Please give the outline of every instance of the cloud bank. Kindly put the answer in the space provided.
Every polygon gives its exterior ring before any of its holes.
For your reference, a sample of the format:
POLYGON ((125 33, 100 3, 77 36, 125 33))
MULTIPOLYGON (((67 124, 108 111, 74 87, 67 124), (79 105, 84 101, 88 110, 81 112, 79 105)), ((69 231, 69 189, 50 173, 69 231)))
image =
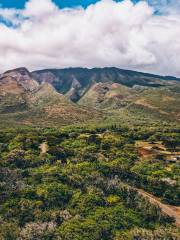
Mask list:
POLYGON ((168 9, 164 6, 162 13, 158 15, 154 14, 154 9, 144 1, 134 4, 129 0, 125 0, 121 2, 116 2, 112 0, 102 0, 86 8, 64 9, 60 9, 50 0, 31 0, 26 3, 24 10, 10 9, 0 9, 0 72, 13 68, 25 66, 31 70, 47 68, 84 67, 98 67, 113 66, 123 68, 162 74, 180 76, 180 12, 175 8, 173 4, 168 9))

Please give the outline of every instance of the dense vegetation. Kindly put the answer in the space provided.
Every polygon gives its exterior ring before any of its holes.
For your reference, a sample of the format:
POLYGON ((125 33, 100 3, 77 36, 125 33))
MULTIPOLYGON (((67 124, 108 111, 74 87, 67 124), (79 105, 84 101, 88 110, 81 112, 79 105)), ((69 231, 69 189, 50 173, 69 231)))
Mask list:
POLYGON ((174 225, 174 219, 162 214, 159 208, 153 205, 138 193, 138 187, 147 191, 161 198, 164 202, 175 205, 179 205, 180 194, 178 182, 179 174, 178 164, 154 160, 141 160, 135 146, 136 140, 162 141, 167 147, 177 148, 180 142, 178 129, 161 129, 153 128, 149 130, 140 128, 131 129, 114 126, 109 127, 91 128, 73 128, 68 127, 63 129, 6 129, 0 131, 0 239, 10 240, 17 239, 29 239, 92 240, 152 239, 178 239, 178 231, 174 225), (163 180, 167 178, 173 180, 173 185, 163 180))

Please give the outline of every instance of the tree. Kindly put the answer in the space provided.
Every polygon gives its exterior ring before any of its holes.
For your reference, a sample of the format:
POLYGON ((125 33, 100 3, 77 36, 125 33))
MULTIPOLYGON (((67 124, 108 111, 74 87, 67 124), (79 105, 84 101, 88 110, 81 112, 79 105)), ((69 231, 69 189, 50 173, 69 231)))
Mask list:
POLYGON ((32 223, 27 223, 23 229, 21 230, 20 235, 20 240, 38 240, 42 239, 47 240, 53 240, 55 236, 55 230, 56 224, 53 222, 34 222, 36 223, 30 222, 32 223))

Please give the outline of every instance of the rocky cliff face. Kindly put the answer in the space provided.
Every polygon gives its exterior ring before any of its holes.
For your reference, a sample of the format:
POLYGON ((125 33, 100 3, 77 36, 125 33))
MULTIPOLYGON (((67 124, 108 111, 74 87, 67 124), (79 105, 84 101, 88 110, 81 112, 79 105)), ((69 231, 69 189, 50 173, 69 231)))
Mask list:
MULTIPOLYGON (((2 88, 1 89, 4 87, 4 92, 7 84, 8 85, 13 84, 20 88, 21 88, 22 91, 35 91, 38 87, 39 85, 37 81, 33 79, 33 78, 30 72, 25 68, 20 68, 12 70, 5 72, 5 73, 0 75, 0 83, 2 88)), ((9 89, 14 89, 12 88, 9 86, 9 89)))
POLYGON ((37 81, 33 79, 30 73, 27 69, 23 68, 19 68, 14 70, 8 71, 3 74, 0 75, 0 112, 4 113, 7 112, 11 112, 22 111, 26 109, 27 109, 28 105, 27 99, 28 95, 32 93, 33 92, 38 90, 39 85, 37 81))

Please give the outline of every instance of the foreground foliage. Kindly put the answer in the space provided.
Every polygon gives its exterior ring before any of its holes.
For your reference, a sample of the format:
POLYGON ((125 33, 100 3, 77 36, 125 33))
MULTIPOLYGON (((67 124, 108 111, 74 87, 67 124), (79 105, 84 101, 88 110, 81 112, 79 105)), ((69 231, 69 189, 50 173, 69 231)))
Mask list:
POLYGON ((179 172, 178 163, 169 163, 155 159, 142 161, 139 157, 135 144, 137 140, 163 141, 166 145, 177 148, 179 144, 179 129, 147 129, 137 128, 132 130, 115 126, 107 128, 75 128, 53 129, 30 129, 12 130, 8 129, 0 131, 0 235, 0 239, 38 239, 87 240, 155 239, 178 239, 178 231, 174 226, 173 219, 162 214, 159 208, 151 204, 138 193, 137 188, 142 188, 161 198, 165 202, 179 206, 179 172), (167 178, 173 180, 173 184, 162 180, 167 178))

